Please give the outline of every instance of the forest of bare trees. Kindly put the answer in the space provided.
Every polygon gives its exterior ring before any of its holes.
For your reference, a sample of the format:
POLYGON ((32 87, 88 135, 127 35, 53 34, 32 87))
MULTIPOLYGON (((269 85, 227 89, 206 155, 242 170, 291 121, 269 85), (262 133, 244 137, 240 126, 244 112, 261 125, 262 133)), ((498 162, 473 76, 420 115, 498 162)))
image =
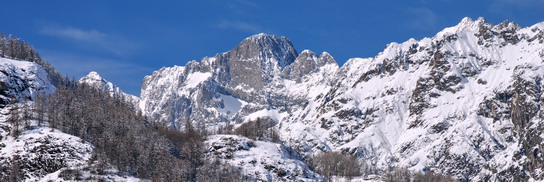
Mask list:
POLYGON ((350 178, 362 175, 363 163, 354 156, 353 155, 343 154, 339 152, 324 152, 317 155, 311 159, 311 163, 315 171, 322 175, 326 178, 330 180, 334 176, 338 176, 350 178))
MULTIPOLYGON (((85 84, 80 84, 72 79, 64 79, 52 95, 37 95, 32 107, 25 106, 21 108, 16 103, 11 110, 9 122, 12 122, 12 136, 16 137, 24 130, 30 128, 30 123, 24 124, 30 119, 37 120, 36 125, 47 123, 50 127, 81 138, 85 141, 92 143, 94 147, 93 154, 93 161, 104 163, 104 168, 111 164, 124 174, 131 175, 155 181, 218 181, 225 178, 244 179, 237 168, 222 163, 218 166, 214 166, 218 161, 204 159, 203 144, 207 133, 189 126, 183 131, 177 131, 168 129, 148 121, 130 104, 119 97, 111 96, 107 93, 85 84), (211 175, 208 171, 222 174, 217 176, 211 175), (25 116, 24 112, 28 112, 30 116, 25 116)), ((22 175, 18 168, 5 172, 11 174, 5 176, 22 175)), ((77 176, 77 172, 71 171, 70 175, 77 176)), ((20 176, 12 179, 21 179, 24 177, 20 176)), ((106 171, 106 169, 97 169, 97 171, 106 171)))
POLYGON ((242 124, 234 130, 234 134, 247 137, 254 140, 267 139, 268 139, 274 142, 279 142, 280 140, 279 136, 277 132, 274 128, 274 123, 270 120, 266 120, 261 118, 257 118, 256 120, 247 122, 242 124))

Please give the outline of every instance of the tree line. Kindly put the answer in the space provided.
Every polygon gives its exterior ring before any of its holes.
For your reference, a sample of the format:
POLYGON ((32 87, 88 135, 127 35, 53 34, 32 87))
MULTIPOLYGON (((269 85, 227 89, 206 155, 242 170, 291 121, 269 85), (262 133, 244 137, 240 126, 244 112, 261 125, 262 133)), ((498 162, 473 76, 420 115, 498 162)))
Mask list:
MULTIPOLYGON (((47 125, 52 128, 58 129, 65 133, 79 137, 85 141, 90 142, 94 147, 92 161, 104 165, 97 165, 97 171, 105 172, 110 164, 116 167, 121 173, 155 181, 221 181, 227 178, 240 181, 245 178, 237 168, 215 160, 206 159, 203 155, 205 149, 203 143, 208 133, 193 127, 189 124, 184 131, 175 131, 156 124, 148 120, 132 105, 119 96, 113 96, 106 92, 85 84, 80 84, 76 80, 64 78, 52 95, 37 95, 31 108, 24 105, 14 107, 11 112, 12 136, 16 137, 27 128, 25 122, 30 119, 36 120, 35 125, 47 125), (31 116, 24 119, 21 113, 30 110, 31 116)), ((19 169, 15 169, 10 171, 21 176, 13 179, 24 179, 19 169)))

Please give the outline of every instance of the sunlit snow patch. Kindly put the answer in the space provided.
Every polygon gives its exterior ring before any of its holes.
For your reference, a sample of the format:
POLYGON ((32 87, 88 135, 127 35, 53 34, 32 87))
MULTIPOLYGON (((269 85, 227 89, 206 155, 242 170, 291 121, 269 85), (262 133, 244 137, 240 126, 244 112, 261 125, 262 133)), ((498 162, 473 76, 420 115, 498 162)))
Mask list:
POLYGON ((210 77, 212 76, 211 73, 194 72, 194 73, 188 75, 186 79, 186 87, 189 88, 193 88, 197 86, 201 83, 205 81, 210 77))
POLYGON ((244 102, 233 97, 234 96, 220 94, 220 95, 219 99, 222 100, 223 104, 223 106, 222 108, 220 107, 217 109, 219 112, 224 113, 230 118, 241 109, 243 105, 248 104, 244 102))

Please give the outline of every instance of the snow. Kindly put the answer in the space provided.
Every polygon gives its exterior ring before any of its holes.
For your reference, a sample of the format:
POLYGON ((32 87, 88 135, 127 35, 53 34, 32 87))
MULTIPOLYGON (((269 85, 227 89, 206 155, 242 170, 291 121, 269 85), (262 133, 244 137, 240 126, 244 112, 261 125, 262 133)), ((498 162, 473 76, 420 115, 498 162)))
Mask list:
MULTIPOLYGON (((80 138, 60 132, 59 130, 53 129, 46 127, 41 127, 34 129, 25 131, 17 138, 5 135, 6 138, 0 142, 6 146, 0 149, 0 158, 5 159, 10 159, 17 155, 20 159, 30 163, 35 162, 42 162, 46 160, 50 163, 61 163, 66 166, 77 166, 84 165, 91 157, 91 153, 93 148, 91 144, 84 142, 80 138), (31 151, 38 151, 36 153, 31 151)), ((41 179, 41 173, 43 169, 36 169, 26 172, 30 176, 29 180, 41 179)))
POLYGON ((480 25, 484 24, 485 23, 485 19, 481 17, 480 17, 475 21, 468 17, 466 17, 462 19, 460 23, 459 23, 455 26, 447 28, 446 28, 438 33, 437 33, 435 37, 441 38, 445 36, 458 33, 462 31, 477 31, 480 25))
POLYGON ((277 122, 282 121, 284 117, 285 117, 289 114, 285 113, 281 113, 277 110, 274 110, 264 109, 252 113, 244 117, 245 118, 244 121, 253 121, 259 118, 265 118, 267 117, 277 122))
MULTIPOLYGON (((142 179, 132 176, 123 176, 115 174, 110 174, 100 175, 92 174, 84 170, 81 170, 82 174, 81 179, 93 179, 97 180, 100 179, 100 181, 109 181, 116 182, 114 181, 133 182, 151 182, 151 180, 142 179)), ((63 170, 68 169, 80 169, 79 167, 75 167, 73 168, 67 168, 59 170, 53 173, 51 173, 38 180, 40 182, 47 182, 52 181, 65 182, 73 181, 71 180, 65 180, 60 177, 59 176, 63 170)))
POLYGON ((230 118, 241 109, 243 105, 247 104, 246 102, 239 100, 230 95, 219 94, 220 96, 219 98, 222 102, 224 106, 224 107, 217 108, 219 109, 217 110, 225 114, 230 118))
POLYGON ((214 135, 207 138, 206 143, 209 147, 210 153, 216 156, 219 156, 232 165, 241 168, 243 174, 252 177, 256 181, 318 181, 322 178, 311 171, 306 164, 294 156, 281 144, 264 141, 254 141, 245 137, 233 135, 214 135))
POLYGON ((56 88, 52 85, 47 73, 41 66, 35 63, 26 61, 21 61, 10 59, 4 58, 0 58, 0 70, 2 70, 2 73, 0 73, 0 81, 5 83, 9 88, 13 88, 20 87, 21 83, 15 83, 21 81, 27 82, 29 86, 28 90, 22 90, 19 94, 31 96, 38 92, 47 93, 53 93, 56 88))
POLYGON ((211 73, 207 72, 206 73, 200 72, 196 72, 189 74, 186 79, 186 87, 189 88, 193 88, 197 86, 201 83, 205 81, 212 76, 211 73))
MULTIPOLYGON (((480 38, 475 35, 481 26, 492 26, 485 23, 481 18, 475 21, 467 18, 456 26, 447 28, 432 38, 425 38, 419 41, 412 39, 402 43, 390 43, 385 50, 373 58, 352 58, 335 74, 339 78, 332 88, 312 89, 313 95, 329 95, 333 100, 320 99, 310 100, 308 106, 301 111, 294 111, 293 117, 287 117, 290 122, 283 122, 280 130, 283 141, 291 141, 290 145, 309 154, 318 150, 328 150, 349 151, 362 157, 382 168, 386 168, 391 165, 408 167, 415 171, 420 171, 424 168, 438 165, 434 154, 439 153, 441 148, 448 147, 449 154, 454 155, 468 154, 471 162, 479 164, 488 164, 504 169, 512 165, 512 161, 505 163, 504 157, 511 159, 514 151, 518 150, 515 143, 506 142, 506 138, 511 135, 497 132, 502 128, 513 127, 510 121, 497 122, 477 115, 481 103, 510 88, 515 75, 527 80, 540 79, 544 73, 542 65, 542 44, 529 43, 523 39, 516 44, 504 43, 502 39, 493 38, 491 46, 479 45, 480 38), (431 105, 420 115, 412 116, 409 108, 413 91, 421 78, 431 78, 430 72, 434 69, 429 63, 432 55, 430 48, 446 36, 456 34, 456 39, 444 43, 439 51, 446 55, 445 59, 450 69, 442 77, 454 76, 462 78, 461 82, 452 88, 459 89, 454 93, 433 88, 429 92, 439 94, 435 98, 426 96, 425 100, 431 105), (359 82, 362 75, 376 69, 383 68, 383 63, 395 63, 400 58, 412 61, 406 68, 398 68, 394 74, 385 73, 371 76, 369 80, 359 82), (335 115, 342 111, 364 111, 375 110, 372 114, 348 118, 340 118, 335 115), (479 152, 485 149, 495 152, 496 158, 483 158, 479 152), (433 126, 444 123, 447 127, 443 133, 432 133, 433 126), (423 120, 422 126, 410 128, 407 127, 417 119, 423 120), (480 145, 481 149, 475 149, 473 141, 480 137, 484 142, 480 145), (476 76, 463 76, 466 68, 474 70, 476 76), (412 54, 408 54, 412 45, 421 50, 412 54), (322 129, 324 120, 333 123, 326 129, 322 129), (503 150, 498 150, 495 141, 507 147, 503 150), (386 93, 390 90, 395 90, 392 95, 386 93), (479 83, 478 80, 485 80, 485 84, 479 83), (446 145, 447 141, 451 141, 451 146, 446 145), (360 131, 352 129, 363 127, 360 131)), ((288 89, 294 93, 301 92, 309 96, 293 82, 287 82, 288 89)), ((532 37, 535 33, 529 34, 526 27, 517 33, 532 37)), ((438 166, 443 169, 452 166, 438 166)))
POLYGON ((98 89, 100 89, 110 93, 111 96, 119 95, 125 99, 127 101, 135 105, 139 105, 139 99, 138 97, 124 92, 117 86, 100 76, 97 72, 93 71, 91 71, 87 76, 83 77, 79 80, 80 83, 84 83, 94 87, 98 89))

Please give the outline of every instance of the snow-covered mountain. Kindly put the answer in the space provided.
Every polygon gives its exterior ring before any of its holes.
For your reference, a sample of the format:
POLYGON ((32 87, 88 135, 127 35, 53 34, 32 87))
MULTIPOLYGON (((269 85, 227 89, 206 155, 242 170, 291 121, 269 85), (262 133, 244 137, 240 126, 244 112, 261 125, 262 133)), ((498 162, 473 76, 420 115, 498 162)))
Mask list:
POLYGON ((245 39, 230 51, 196 61, 191 61, 187 65, 163 68, 144 78, 141 94, 140 109, 151 118, 179 129, 183 128, 185 122, 204 122, 209 129, 229 123, 234 125, 261 117, 274 121, 283 141, 303 155, 308 156, 320 151, 338 151, 356 155, 368 163, 384 169, 390 166, 406 167, 414 171, 432 171, 452 175, 461 180, 490 180, 511 179, 515 180, 544 179, 544 142, 544 112, 541 107, 543 95, 541 81, 544 74, 544 22, 523 28, 512 22, 505 21, 497 25, 489 24, 482 18, 475 20, 464 18, 459 24, 445 29, 432 37, 387 45, 384 51, 372 58, 352 58, 340 68, 329 53, 316 54, 307 50, 298 54, 289 40, 284 37, 262 34, 255 35, 245 39))
POLYGON ((105 79, 100 76, 97 72, 93 71, 92 70, 89 74, 83 77, 79 80, 79 83, 84 83, 107 92, 112 96, 119 96, 130 103, 132 103, 137 106, 139 102, 139 98, 135 96, 124 92, 117 86, 105 79))
MULTIPOLYGON (((226 125, 237 127, 246 122, 260 118, 273 123, 282 142, 258 141, 236 135, 210 135, 204 143, 206 156, 240 168, 245 176, 255 180, 290 181, 303 181, 324 180, 303 160, 323 151, 336 151, 357 156, 363 161, 382 170, 392 167, 404 167, 417 172, 432 171, 453 176, 462 181, 519 181, 544 180, 544 117, 542 81, 544 74, 544 22, 523 28, 512 22, 506 21, 496 25, 488 23, 482 18, 475 20, 464 18, 459 24, 445 29, 432 37, 387 45, 384 51, 371 58, 352 58, 340 67, 331 55, 325 52, 320 54, 305 50, 299 53, 286 37, 260 34, 249 37, 229 51, 181 66, 163 68, 144 78, 140 99, 125 93, 93 71, 79 81, 122 97, 138 106, 141 111, 152 120, 182 130, 187 122, 213 130, 226 125)), ((69 181, 74 173, 90 179, 127 180, 139 180, 118 174, 111 165, 112 172, 95 176, 92 157, 93 146, 80 138, 40 125, 35 124, 15 138, 12 133, 14 125, 8 122, 10 108, 23 101, 31 100, 38 93, 52 93, 55 89, 48 73, 37 63, 0 58, 0 165, 0 173, 16 167, 21 170, 26 179, 56 180, 61 176, 69 181)), ((37 122, 31 118, 26 121, 37 122)))
POLYGON ((274 119, 279 122, 286 112, 296 107, 301 107, 316 95, 308 92, 314 87, 321 91, 333 77, 327 77, 335 72, 338 66, 332 57, 327 52, 319 55, 307 50, 298 55, 290 41, 283 37, 263 34, 259 34, 244 39, 238 46, 227 52, 211 57, 206 57, 199 62, 191 61, 185 66, 176 66, 168 68, 163 68, 144 78, 141 94, 140 109, 153 119, 165 122, 175 128, 180 128, 184 122, 191 121, 205 122, 212 126, 227 122, 240 123, 259 114, 271 113, 275 115, 274 119))
POLYGON ((542 179, 543 153, 541 103, 542 92, 540 91, 544 57, 543 22, 524 29, 508 21, 495 25, 487 23, 481 18, 475 21, 465 17, 458 25, 443 30, 433 37, 417 41, 412 39, 400 44, 390 43, 384 51, 373 58, 349 60, 337 73, 333 88, 326 90, 316 103, 294 113, 286 122, 288 126, 281 128, 285 133, 302 124, 303 128, 289 138, 300 151, 313 152, 319 145, 328 150, 337 150, 357 155, 382 168, 391 165, 407 167, 416 171, 430 170, 454 175, 459 179, 481 180, 496 179, 511 179, 526 180, 530 178, 542 179))

